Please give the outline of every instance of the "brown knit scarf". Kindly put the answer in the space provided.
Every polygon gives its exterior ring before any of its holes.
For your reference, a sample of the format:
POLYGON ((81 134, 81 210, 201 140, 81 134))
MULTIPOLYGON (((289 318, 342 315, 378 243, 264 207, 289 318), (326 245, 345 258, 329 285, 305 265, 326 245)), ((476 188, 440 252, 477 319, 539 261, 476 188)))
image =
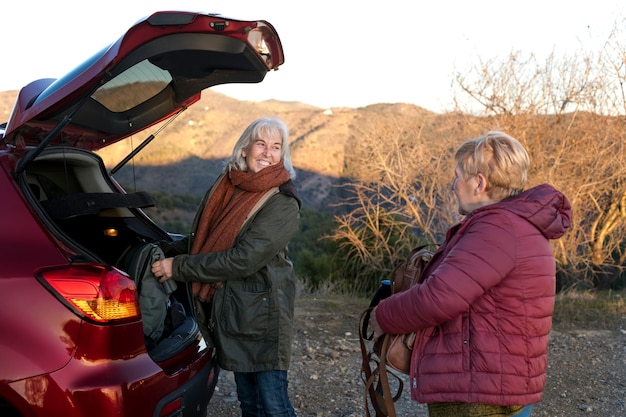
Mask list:
MULTIPOLYGON (((267 191, 288 181, 291 177, 281 162, 263 169, 257 173, 253 173, 236 170, 231 170, 228 174, 223 176, 214 189, 202 212, 196 231, 196 236, 191 248, 191 254, 219 252, 232 248, 235 242, 235 238, 251 210, 267 191)), ((209 301, 215 291, 214 284, 194 282, 192 286, 193 293, 202 301, 209 301)))

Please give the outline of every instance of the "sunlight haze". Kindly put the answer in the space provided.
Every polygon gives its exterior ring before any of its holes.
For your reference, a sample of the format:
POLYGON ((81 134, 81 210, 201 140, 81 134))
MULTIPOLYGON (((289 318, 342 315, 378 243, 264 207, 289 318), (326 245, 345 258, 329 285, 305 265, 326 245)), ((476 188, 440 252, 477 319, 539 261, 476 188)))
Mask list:
POLYGON ((286 62, 278 71, 269 73, 261 84, 218 86, 214 90, 240 100, 261 101, 271 99, 302 102, 320 107, 359 107, 377 103, 412 103, 437 112, 450 108, 451 90, 455 72, 461 72, 480 58, 485 61, 517 51, 545 56, 553 51, 559 55, 599 49, 617 22, 623 22, 626 5, 621 1, 597 0, 591 6, 562 1, 530 1, 524 2, 468 1, 408 2, 404 0, 374 1, 343 0, 339 1, 320 0, 304 6, 299 2, 275 1, 232 1, 155 0, 150 2, 112 0, 104 4, 70 0, 45 1, 11 1, 3 6, 0 42, 4 58, 0 80, 0 91, 17 90, 32 81, 42 78, 59 78, 103 47, 114 42, 139 19, 159 10, 187 10, 217 13, 233 18, 267 20, 275 27, 283 44, 286 62))

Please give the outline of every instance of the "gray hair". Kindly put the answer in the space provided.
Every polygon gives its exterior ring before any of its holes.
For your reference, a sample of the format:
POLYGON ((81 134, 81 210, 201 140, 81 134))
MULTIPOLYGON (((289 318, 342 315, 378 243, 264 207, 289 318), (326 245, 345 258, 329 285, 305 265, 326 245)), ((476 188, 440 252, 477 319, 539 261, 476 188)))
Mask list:
POLYGON ((289 174, 292 180, 296 178, 296 173, 291 161, 289 143, 289 134, 288 129, 284 122, 277 118, 264 117, 255 120, 246 128, 234 146, 233 151, 227 162, 225 170, 227 172, 232 169, 236 169, 242 171, 247 171, 248 167, 245 159, 243 156, 243 150, 249 146, 252 141, 260 136, 262 132, 279 133, 282 141, 281 159, 285 168, 289 174))

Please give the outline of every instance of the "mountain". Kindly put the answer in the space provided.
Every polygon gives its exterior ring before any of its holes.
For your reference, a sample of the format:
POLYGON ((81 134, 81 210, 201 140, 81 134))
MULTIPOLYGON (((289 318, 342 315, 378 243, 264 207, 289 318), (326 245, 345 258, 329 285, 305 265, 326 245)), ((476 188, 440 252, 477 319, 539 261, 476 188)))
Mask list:
MULTIPOLYGON (((359 150, 359 136, 371 126, 378 126, 393 119, 397 126, 398 120, 421 119, 433 114, 417 106, 405 104, 379 104, 356 109, 348 108, 323 109, 299 102, 285 102, 273 100, 259 102, 239 101, 222 94, 208 90, 203 93, 201 100, 182 113, 176 120, 160 132, 153 141, 129 163, 115 174, 115 178, 128 189, 135 189, 172 194, 202 195, 221 171, 225 158, 229 156, 236 141, 247 125, 255 119, 264 116, 280 117, 290 129, 292 161, 297 171, 296 185, 305 206, 315 210, 336 213, 339 209, 336 204, 342 200, 341 183, 350 172, 349 159, 351 154, 359 150)), ((147 130, 145 135, 132 137, 99 152, 108 167, 112 168, 151 134, 156 132, 157 127, 147 130)), ((0 110, 7 121, 17 91, 0 92, 0 110)))

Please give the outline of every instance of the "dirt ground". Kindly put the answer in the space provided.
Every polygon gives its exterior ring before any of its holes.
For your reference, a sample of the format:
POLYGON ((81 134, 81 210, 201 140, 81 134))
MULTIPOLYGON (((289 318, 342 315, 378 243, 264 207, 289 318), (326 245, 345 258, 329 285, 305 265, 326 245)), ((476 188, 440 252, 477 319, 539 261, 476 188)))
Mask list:
MULTIPOLYGON (((305 297, 297 299, 296 314, 297 318, 291 370, 289 374, 291 398, 299 417, 365 417, 364 400, 364 386, 360 377, 361 357, 358 339, 358 322, 360 313, 368 305, 366 300, 330 298, 326 299, 305 297)), ((580 329, 564 331, 555 326, 551 338, 548 377, 543 400, 533 410, 532 417, 564 417, 579 416, 626 417, 626 318, 609 330, 580 329)), ((207 416, 234 417, 241 415, 236 396, 234 380, 231 372, 222 372, 214 397, 209 405, 207 416)), ((409 400, 408 383, 405 387, 401 398, 396 404, 397 416, 427 417, 426 407, 409 400)))

